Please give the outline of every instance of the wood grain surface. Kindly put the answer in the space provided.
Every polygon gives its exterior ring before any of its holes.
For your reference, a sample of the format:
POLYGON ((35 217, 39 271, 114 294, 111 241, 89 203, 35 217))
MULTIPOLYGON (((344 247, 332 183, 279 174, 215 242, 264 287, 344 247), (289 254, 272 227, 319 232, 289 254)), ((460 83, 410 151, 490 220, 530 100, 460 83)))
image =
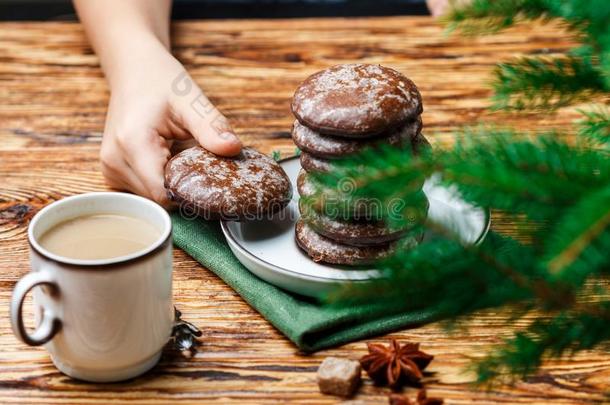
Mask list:
MULTIPOLYGON (((11 333, 7 313, 10 295, 15 282, 28 271, 26 227, 33 214, 46 204, 69 195, 106 188, 99 171, 98 154, 108 93, 97 59, 86 42, 81 27, 72 23, 1 23, 0 34, 0 403, 194 403, 211 402, 239 404, 285 402, 308 404, 337 403, 341 400, 318 393, 314 372, 323 357, 331 355, 359 358, 366 350, 362 341, 307 356, 299 354, 295 347, 219 279, 177 249, 175 253, 175 302, 186 318, 203 328, 203 347, 193 359, 184 360, 168 349, 159 365, 146 375, 122 384, 93 385, 72 380, 55 370, 43 348, 30 348, 17 341, 11 333)), ((520 129, 565 128, 578 116, 574 109, 561 110, 557 115, 487 113, 490 73, 495 63, 518 55, 562 52, 570 43, 568 37, 553 27, 524 26, 490 38, 468 39, 444 35, 443 30, 429 17, 364 19, 332 19, 189 22, 176 23, 173 35, 175 53, 215 104, 228 116, 245 143, 268 153, 277 149, 286 157, 295 149, 288 132, 292 121, 288 102, 298 83, 313 72, 333 64, 355 61, 386 64, 403 72, 417 82, 425 102, 425 133, 436 147, 452 143, 452 131, 464 124, 475 124, 481 120, 512 125, 520 129)), ((512 403, 584 404, 605 403, 610 386, 610 353, 600 350, 581 353, 571 358, 546 362, 538 374, 515 383, 486 390, 472 386, 473 376, 466 368, 471 361, 536 317, 537 313, 507 325, 510 309, 481 312, 450 334, 438 323, 391 334, 399 339, 421 341, 424 350, 436 355, 425 381, 431 395, 443 397, 447 403, 473 404, 512 403)), ((387 403, 388 389, 374 387, 367 378, 356 399, 372 404, 387 403)), ((495 214, 494 229, 513 234, 517 228, 511 219, 495 214)))

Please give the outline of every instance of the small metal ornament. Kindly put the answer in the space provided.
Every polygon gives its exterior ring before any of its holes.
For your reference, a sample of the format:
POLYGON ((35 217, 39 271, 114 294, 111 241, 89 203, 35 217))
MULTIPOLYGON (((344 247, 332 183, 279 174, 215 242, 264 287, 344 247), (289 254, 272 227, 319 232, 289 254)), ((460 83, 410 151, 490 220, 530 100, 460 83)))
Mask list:
POLYGON ((202 332, 196 326, 191 323, 181 319, 182 314, 175 306, 174 308, 175 318, 172 333, 172 338, 175 349, 181 352, 182 356, 189 358, 193 356, 197 349, 196 349, 201 343, 197 338, 201 336, 202 332))

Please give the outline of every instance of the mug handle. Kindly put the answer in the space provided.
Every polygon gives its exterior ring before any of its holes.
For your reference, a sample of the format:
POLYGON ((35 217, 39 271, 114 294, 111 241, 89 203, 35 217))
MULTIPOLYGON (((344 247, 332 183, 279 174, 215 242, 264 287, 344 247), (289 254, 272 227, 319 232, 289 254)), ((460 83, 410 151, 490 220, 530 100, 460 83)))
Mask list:
POLYGON ((52 339, 61 328, 62 324, 60 319, 49 309, 43 309, 43 318, 38 327, 32 334, 28 334, 23 322, 22 309, 24 300, 28 292, 35 287, 40 285, 44 285, 48 286, 52 295, 59 294, 59 287, 47 272, 43 271, 29 273, 20 280, 16 285, 13 292, 10 309, 11 324, 14 334, 23 342, 31 346, 38 346, 46 343, 52 339))

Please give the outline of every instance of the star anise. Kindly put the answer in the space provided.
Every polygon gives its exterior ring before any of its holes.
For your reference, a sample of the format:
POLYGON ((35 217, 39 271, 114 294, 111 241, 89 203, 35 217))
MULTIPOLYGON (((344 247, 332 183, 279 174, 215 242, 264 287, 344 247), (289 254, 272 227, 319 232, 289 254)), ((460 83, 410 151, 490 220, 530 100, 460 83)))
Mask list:
POLYGON ((422 371, 427 367, 434 357, 419 350, 419 343, 406 343, 402 346, 397 340, 392 339, 389 346, 373 343, 367 343, 369 354, 362 357, 360 361, 362 367, 376 384, 381 385, 387 385, 393 388, 399 388, 405 383, 416 384, 423 376, 422 371))

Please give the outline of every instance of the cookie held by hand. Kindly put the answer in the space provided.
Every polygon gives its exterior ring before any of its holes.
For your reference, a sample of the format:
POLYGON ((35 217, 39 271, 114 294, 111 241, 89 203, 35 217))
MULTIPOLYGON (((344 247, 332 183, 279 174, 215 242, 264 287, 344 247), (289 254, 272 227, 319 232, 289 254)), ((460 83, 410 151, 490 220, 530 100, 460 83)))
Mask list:
POLYGON ((189 215, 196 215, 209 219, 219 219, 236 220, 264 218, 284 208, 292 197, 292 189, 289 178, 279 164, 269 157, 251 148, 243 148, 240 154, 234 157, 217 156, 201 147, 197 146, 182 151, 171 159, 165 167, 165 185, 169 198, 179 204, 184 212, 189 215))

